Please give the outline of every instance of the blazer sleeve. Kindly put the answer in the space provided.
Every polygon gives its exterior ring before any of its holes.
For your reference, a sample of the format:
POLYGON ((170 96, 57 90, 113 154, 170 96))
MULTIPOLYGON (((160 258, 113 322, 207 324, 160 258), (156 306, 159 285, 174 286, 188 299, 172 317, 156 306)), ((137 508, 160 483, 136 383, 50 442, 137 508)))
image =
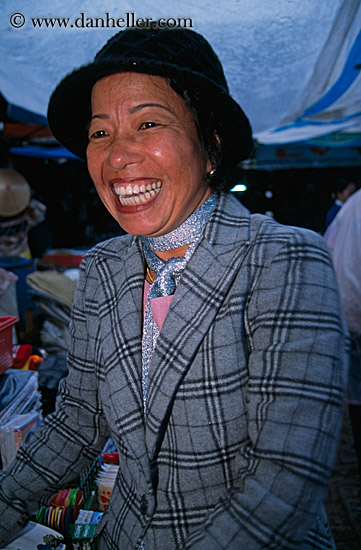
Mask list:
POLYGON ((77 476, 102 450, 109 436, 108 428, 98 398, 96 377, 94 371, 94 352, 88 334, 84 301, 84 290, 89 278, 83 265, 74 302, 70 327, 72 344, 68 354, 69 372, 68 377, 61 381, 56 412, 46 417, 43 428, 35 433, 30 443, 21 447, 16 458, 6 471, 0 473, 0 546, 2 546, 24 527, 30 517, 38 508, 42 500, 56 493, 64 484, 77 476))
POLYGON ((318 532, 327 538, 327 519, 322 514, 322 506, 337 449, 346 374, 344 325, 340 308, 338 291, 330 259, 322 238, 310 231, 295 230, 285 244, 273 251, 271 260, 267 260, 265 251, 258 250, 257 262, 259 274, 251 291, 245 314, 250 350, 248 369, 249 375, 247 390, 249 444, 237 454, 237 470, 241 474, 242 486, 229 491, 213 510, 202 527, 188 538, 184 548, 195 550, 238 549, 253 550, 270 549, 331 548, 329 541, 316 547, 305 542, 312 531, 315 538, 318 532))

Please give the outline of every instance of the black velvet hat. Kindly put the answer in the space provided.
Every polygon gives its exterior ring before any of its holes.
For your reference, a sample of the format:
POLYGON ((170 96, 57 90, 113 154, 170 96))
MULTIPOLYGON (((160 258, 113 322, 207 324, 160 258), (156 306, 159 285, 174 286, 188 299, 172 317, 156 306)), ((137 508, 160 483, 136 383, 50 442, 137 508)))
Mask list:
POLYGON ((88 140, 87 128, 91 113, 90 103, 92 86, 101 78, 120 72, 133 72, 161 76, 177 83, 177 92, 185 92, 189 98, 191 106, 196 113, 201 131, 204 120, 212 119, 212 131, 217 133, 222 149, 221 162, 228 166, 232 166, 248 157, 253 147, 252 134, 248 119, 241 108, 230 95, 221 63, 210 45, 203 36, 191 30, 182 28, 172 29, 164 27, 145 28, 129 28, 114 35, 97 54, 93 62, 72 72, 61 81, 51 96, 48 108, 48 122, 54 137, 70 151, 81 158, 85 159, 88 140))

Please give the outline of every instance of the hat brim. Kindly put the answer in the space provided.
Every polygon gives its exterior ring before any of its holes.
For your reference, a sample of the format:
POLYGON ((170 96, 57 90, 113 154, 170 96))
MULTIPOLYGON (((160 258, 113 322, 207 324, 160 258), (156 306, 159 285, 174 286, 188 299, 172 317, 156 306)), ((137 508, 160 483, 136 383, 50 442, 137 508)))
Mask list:
POLYGON ((226 163, 234 165, 248 157, 253 148, 252 131, 247 117, 237 102, 216 83, 193 71, 162 62, 152 62, 125 58, 127 59, 113 63, 92 63, 76 70, 63 79, 55 89, 50 99, 48 107, 48 121, 50 129, 55 139, 71 152, 82 159, 86 160, 86 150, 88 143, 88 126, 91 115, 91 94, 93 86, 98 80, 116 73, 131 72, 160 76, 173 79, 190 89, 196 90, 198 95, 207 103, 207 108, 213 111, 217 126, 216 131, 221 141, 223 150, 227 156, 226 163))

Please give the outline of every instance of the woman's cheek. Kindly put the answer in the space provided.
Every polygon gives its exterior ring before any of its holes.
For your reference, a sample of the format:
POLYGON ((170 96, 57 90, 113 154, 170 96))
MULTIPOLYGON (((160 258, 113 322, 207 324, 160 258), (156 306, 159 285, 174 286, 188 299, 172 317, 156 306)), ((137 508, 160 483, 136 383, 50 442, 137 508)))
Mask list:
POLYGON ((97 155, 90 154, 87 158, 87 163, 88 171, 90 176, 97 188, 103 183, 103 166, 102 164, 96 156, 97 155))

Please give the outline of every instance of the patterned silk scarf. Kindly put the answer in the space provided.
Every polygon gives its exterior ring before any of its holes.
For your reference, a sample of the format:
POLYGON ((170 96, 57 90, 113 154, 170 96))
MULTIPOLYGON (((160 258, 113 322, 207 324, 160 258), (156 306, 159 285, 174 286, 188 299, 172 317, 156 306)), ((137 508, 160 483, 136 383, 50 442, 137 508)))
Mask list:
POLYGON ((207 223, 218 202, 218 194, 212 194, 209 199, 194 212, 177 228, 168 234, 155 237, 141 237, 145 256, 148 265, 157 275, 157 279, 152 283, 147 296, 144 318, 142 345, 142 384, 144 411, 146 411, 147 395, 147 388, 149 367, 159 333, 158 327, 153 318, 150 301, 156 297, 167 296, 173 294, 182 274, 190 259, 203 233, 207 223), (164 262, 152 251, 159 251, 172 250, 186 245, 190 245, 183 257, 173 257, 164 262))

